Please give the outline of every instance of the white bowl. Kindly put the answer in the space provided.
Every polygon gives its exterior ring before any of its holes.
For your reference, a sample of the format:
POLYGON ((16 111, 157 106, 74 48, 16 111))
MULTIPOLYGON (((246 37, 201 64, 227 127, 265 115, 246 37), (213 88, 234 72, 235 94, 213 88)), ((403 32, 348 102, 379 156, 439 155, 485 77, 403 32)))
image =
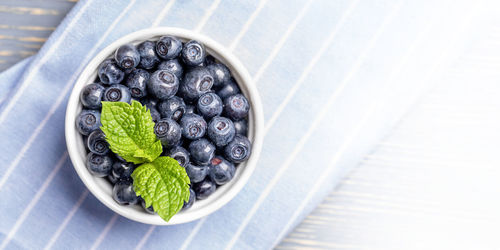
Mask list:
POLYGON ((92 60, 82 72, 73 89, 67 106, 65 124, 65 132, 67 147, 71 160, 76 171, 89 190, 105 205, 117 213, 132 220, 148 224, 163 225, 172 225, 190 222, 211 214, 229 202, 244 186, 254 170, 262 147, 263 137, 263 114, 261 101, 256 88, 248 72, 239 60, 225 48, 208 37, 184 29, 162 27, 141 30, 120 38, 104 49, 92 60), (140 205, 128 206, 119 205, 112 199, 112 185, 104 178, 96 177, 90 174, 85 165, 86 157, 84 142, 75 125, 75 119, 82 109, 80 101, 80 92, 85 85, 93 83, 96 78, 98 65, 105 59, 112 56, 119 46, 128 43, 136 44, 148 40, 155 40, 164 35, 173 35, 185 41, 190 40, 197 40, 205 45, 207 52, 226 65, 230 70, 241 90, 248 99, 251 105, 249 117, 249 131, 248 137, 252 144, 252 153, 248 161, 238 165, 235 175, 231 182, 217 188, 216 192, 206 199, 196 201, 191 208, 180 212, 171 218, 169 222, 165 222, 159 216, 146 213, 140 205))

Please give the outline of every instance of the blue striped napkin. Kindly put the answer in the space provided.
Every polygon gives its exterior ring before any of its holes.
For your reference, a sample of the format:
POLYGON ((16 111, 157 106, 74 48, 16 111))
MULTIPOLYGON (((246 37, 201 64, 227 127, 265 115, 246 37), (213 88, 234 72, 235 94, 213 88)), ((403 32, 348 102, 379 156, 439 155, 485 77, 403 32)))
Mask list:
POLYGON ((420 95, 437 80, 433 73, 455 55, 471 32, 467 28, 477 20, 481 6, 467 1, 416 1, 322 0, 200 1, 147 1, 79 1, 36 56, 22 62, 0 75, 0 198, 0 248, 111 249, 155 248, 224 249, 260 249, 273 247, 307 214, 391 127, 420 95), (86 189, 72 168, 66 149, 64 134, 65 106, 73 84, 84 67, 97 52, 118 38, 131 32, 154 26, 170 26, 190 29, 208 35, 233 51, 247 67, 254 79, 263 101, 265 116, 265 138, 263 151, 257 169, 247 185, 237 197, 216 213, 194 222, 177 226, 159 227, 136 223, 115 214, 95 199, 86 189))

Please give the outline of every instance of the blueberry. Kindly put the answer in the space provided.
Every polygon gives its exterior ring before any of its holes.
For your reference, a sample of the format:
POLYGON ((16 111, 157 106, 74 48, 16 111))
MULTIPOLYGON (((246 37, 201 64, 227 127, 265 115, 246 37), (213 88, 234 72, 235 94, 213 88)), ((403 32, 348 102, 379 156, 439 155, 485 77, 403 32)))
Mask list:
POLYGON ((78 131, 83 135, 88 135, 93 131, 98 129, 101 125, 100 116, 100 112, 96 110, 91 110, 83 109, 79 115, 76 120, 76 126, 78 131))
POLYGON ((142 98, 146 96, 147 94, 147 83, 149 79, 150 73, 145 70, 141 69, 134 69, 130 74, 127 79, 125 85, 129 88, 131 96, 135 98, 142 98))
POLYGON ((101 155, 106 155, 109 151, 109 145, 105 138, 105 135, 103 131, 99 129, 92 131, 87 139, 87 146, 90 151, 96 154, 101 155))
POLYGON ((204 64, 207 65, 213 64, 216 63, 216 59, 211 55, 207 54, 207 56, 206 56, 204 64))
POLYGON ((160 140, 163 146, 168 147, 172 147, 172 146, 177 144, 181 138, 182 135, 180 126, 173 120, 169 118, 164 118, 158 121, 157 121, 154 127, 154 132, 159 140, 160 140))
POLYGON ((107 59, 100 64, 98 68, 98 74, 100 81, 104 84, 112 84, 119 83, 123 80, 125 73, 121 70, 113 59, 107 59))
POLYGON ((159 62, 160 60, 157 55, 155 51, 155 42, 149 41, 145 41, 137 46, 137 49, 139 53, 140 57, 140 66, 145 69, 151 69, 155 67, 159 62))
POLYGON ((204 61, 206 56, 206 52, 205 48, 202 44, 197 41, 193 40, 191 40, 185 44, 182 50, 181 56, 185 64, 191 66, 196 66, 202 64, 204 61))
POLYGON ((203 94, 209 92, 213 84, 214 80, 210 73, 206 68, 202 67, 196 67, 187 72, 181 84, 180 89, 181 87, 181 92, 185 100, 191 103, 197 99, 203 94))
POLYGON ((230 118, 234 120, 238 120, 243 118, 247 116, 249 111, 250 107, 248 100, 241 94, 238 94, 230 96, 224 100, 224 111, 226 115, 230 118))
POLYGON ((189 147, 190 157, 191 155, 191 160, 197 164, 202 165, 208 165, 214 156, 215 154, 216 147, 208 140, 204 138, 201 138, 190 143, 189 147))
POLYGON ((114 185, 118 180, 111 172, 107 177, 108 181, 112 184, 114 185))
POLYGON ((175 96, 172 97, 159 103, 158 105, 158 109, 160 113, 163 118, 170 118, 176 121, 180 120, 180 118, 184 115, 186 106, 182 98, 175 96))
POLYGON ((207 178, 201 182, 197 183, 195 183, 193 188, 196 194, 196 198, 199 200, 202 200, 207 198, 212 194, 214 193, 216 189, 216 184, 209 178, 207 178))
POLYGON ((117 179, 124 179, 129 178, 135 169, 135 165, 132 163, 127 162, 123 161, 115 161, 113 165, 112 164, 112 169, 111 174, 117 179))
POLYGON ((157 99, 153 98, 145 97, 147 98, 141 99, 140 103, 149 108, 156 108, 157 104, 159 101, 157 99))
POLYGON ((190 194, 188 202, 184 202, 183 208, 181 209, 189 209, 194 204, 196 197, 196 195, 193 189, 191 187, 190 189, 190 194))
POLYGON ((89 136, 83 135, 82 135, 82 140, 83 140, 86 152, 87 154, 89 150, 87 143, 88 139, 89 136))
POLYGON ((107 176, 110 172, 112 168, 113 161, 112 158, 107 155, 99 155, 92 152, 90 152, 87 156, 86 166, 90 173, 98 177, 103 177, 107 176))
POLYGON ((103 97, 103 101, 118 102, 123 102, 130 103, 131 101, 131 94, 129 89, 123 85, 119 84, 114 84, 110 86, 104 91, 103 97))
POLYGON ((182 49, 183 49, 181 40, 175 37, 171 36, 162 36, 156 43, 156 51, 159 56, 164 59, 171 59, 176 57, 181 53, 182 49))
POLYGON ((233 121, 236 132, 236 134, 237 134, 241 135, 246 136, 248 131, 248 121, 244 119, 240 119, 242 120, 234 121, 234 123, 233 121))
POLYGON ((131 44, 126 44, 121 46, 116 50, 115 55, 115 59, 119 66, 123 69, 130 69, 134 68, 138 66, 141 59, 140 56, 139 52, 135 46, 131 44))
POLYGON ((151 214, 155 214, 155 212, 152 205, 148 207, 146 207, 146 204, 144 200, 142 198, 141 200, 141 205, 147 213, 151 214))
POLYGON ((168 157, 169 156, 178 161, 178 162, 182 167, 186 167, 186 166, 190 161, 190 156, 188 151, 184 148, 180 146, 175 146, 177 147, 173 147, 168 153, 168 157))
POLYGON ((209 119, 215 116, 217 116, 221 114, 223 110, 223 105, 222 101, 219 96, 212 92, 210 92, 202 95, 198 100, 197 105, 197 111, 207 119, 209 119))
POLYGON ((185 168, 186 172, 190 179, 191 183, 196 183, 202 181, 208 175, 209 167, 208 165, 204 166, 195 165, 191 163, 188 163, 185 168))
POLYGON ((82 90, 80 97, 81 102, 84 107, 90 109, 100 109, 102 105, 101 106, 101 101, 105 88, 101 84, 97 83, 91 83, 93 84, 86 85, 82 90))
POLYGON ((152 117, 153 122, 156 122, 160 120, 161 118, 161 116, 159 112, 156 108, 152 107, 154 108, 149 108, 150 112, 150 113, 152 117))
MULTIPOLYGON (((124 78, 125 80, 125 76, 129 75, 135 68, 132 68, 128 69, 122 69, 125 75, 124 78)), ((122 82, 121 82, 122 84, 124 83, 122 82)))
POLYGON ((161 116, 159 112, 156 107, 157 100, 155 99, 145 98, 140 100, 141 104, 142 104, 147 107, 150 111, 151 116, 153 121, 156 122, 161 119, 161 116))
POLYGON ((183 146, 184 142, 182 135, 181 138, 177 143, 168 145, 165 147, 164 145, 163 149, 163 153, 164 151, 165 153, 171 149, 176 147, 179 146, 183 146))
POLYGON ((235 133, 235 128, 233 123, 230 119, 223 117, 216 116, 212 119, 208 125, 207 132, 209 137, 214 144, 218 147, 222 147, 226 145, 234 139, 235 133))
POLYGON ((235 173, 235 168, 234 164, 230 162, 219 156, 215 156, 211 161, 211 166, 209 171, 209 175, 212 180, 218 185, 222 185, 225 184, 230 181, 233 177, 235 173))
POLYGON ((185 112, 185 114, 192 114, 196 112, 195 106, 191 105, 186 105, 185 112))
POLYGON ((122 158, 122 157, 115 153, 113 153, 114 158, 115 158, 120 161, 125 162, 126 162, 126 160, 122 158))
POLYGON ((202 117, 196 114, 186 114, 181 118, 180 125, 182 129, 182 135, 186 138, 192 140, 194 140, 200 138, 204 136, 206 132, 207 123, 206 122, 202 117))
POLYGON ((248 159, 251 153, 251 144, 249 140, 245 137, 241 135, 236 135, 232 141, 224 148, 224 152, 226 159, 234 163, 239 163, 244 161, 248 159))
POLYGON ((237 85, 234 81, 235 80, 229 80, 216 92, 219 97, 224 100, 225 99, 228 97, 239 93, 240 91, 237 85))
POLYGON ((179 61, 176 59, 169 59, 171 60, 164 61, 159 64, 158 67, 159 70, 167 70, 172 73, 174 74, 180 79, 182 78, 183 68, 179 61))
POLYGON ((177 93, 179 86, 179 81, 177 77, 172 73, 166 70, 157 70, 151 75, 147 84, 147 88, 149 93, 155 97, 161 100, 165 100, 173 96, 177 93))
POLYGON ((139 199, 133 189, 133 183, 131 179, 132 178, 130 178, 126 179, 118 180, 114 186, 112 192, 113 199, 119 204, 122 205, 132 205, 137 203, 139 199))
POLYGON ((223 85, 225 83, 230 80, 231 75, 229 70, 224 64, 216 63, 215 64, 211 64, 206 67, 213 77, 214 79, 214 83, 213 85, 214 89, 220 89, 223 85))

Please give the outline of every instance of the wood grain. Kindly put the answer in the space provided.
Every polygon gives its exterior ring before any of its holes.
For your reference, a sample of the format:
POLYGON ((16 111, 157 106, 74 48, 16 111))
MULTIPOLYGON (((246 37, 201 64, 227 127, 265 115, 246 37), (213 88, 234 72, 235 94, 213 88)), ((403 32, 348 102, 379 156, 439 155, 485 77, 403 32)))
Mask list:
POLYGON ((36 53, 47 39, 50 34, 54 31, 56 27, 75 3, 77 1, 51 0, 43 1, 21 0, 2 0, 0 3, 0 71, 4 70, 23 59, 36 53))
POLYGON ((25 7, 18 7, 4 6, 0 5, 0 12, 10 13, 14 14, 23 15, 60 15, 59 11, 52 9, 35 8, 25 7))

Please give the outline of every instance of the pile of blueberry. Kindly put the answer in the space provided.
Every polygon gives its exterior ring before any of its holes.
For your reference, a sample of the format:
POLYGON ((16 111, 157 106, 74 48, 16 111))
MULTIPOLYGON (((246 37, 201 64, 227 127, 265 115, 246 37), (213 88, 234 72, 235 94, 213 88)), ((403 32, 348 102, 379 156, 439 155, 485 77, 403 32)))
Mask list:
MULTIPOLYGON (((99 128, 101 124, 100 119, 101 101, 124 102, 139 101, 148 108, 155 123, 154 131, 164 147, 164 154, 177 160, 185 169, 191 181, 190 198, 184 205, 184 209, 191 207, 195 200, 207 199, 220 185, 228 183, 234 177, 236 164, 246 161, 251 153, 251 144, 247 137, 248 115, 250 104, 246 98, 240 91, 228 68, 209 55, 202 44, 194 40, 184 43, 174 36, 163 36, 157 41, 146 41, 138 45, 126 44, 117 49, 113 59, 103 60, 98 69, 98 77, 95 82, 84 87, 79 98, 84 108, 77 118, 76 123, 77 129, 84 137, 88 151, 86 166, 93 175, 107 178, 113 185, 113 197, 118 204, 127 205, 140 203, 144 206, 144 201, 136 195, 133 189, 131 174, 137 166, 124 160, 110 150, 103 133, 99 128)), ((151 207, 145 208, 147 212, 154 213, 151 207)))

